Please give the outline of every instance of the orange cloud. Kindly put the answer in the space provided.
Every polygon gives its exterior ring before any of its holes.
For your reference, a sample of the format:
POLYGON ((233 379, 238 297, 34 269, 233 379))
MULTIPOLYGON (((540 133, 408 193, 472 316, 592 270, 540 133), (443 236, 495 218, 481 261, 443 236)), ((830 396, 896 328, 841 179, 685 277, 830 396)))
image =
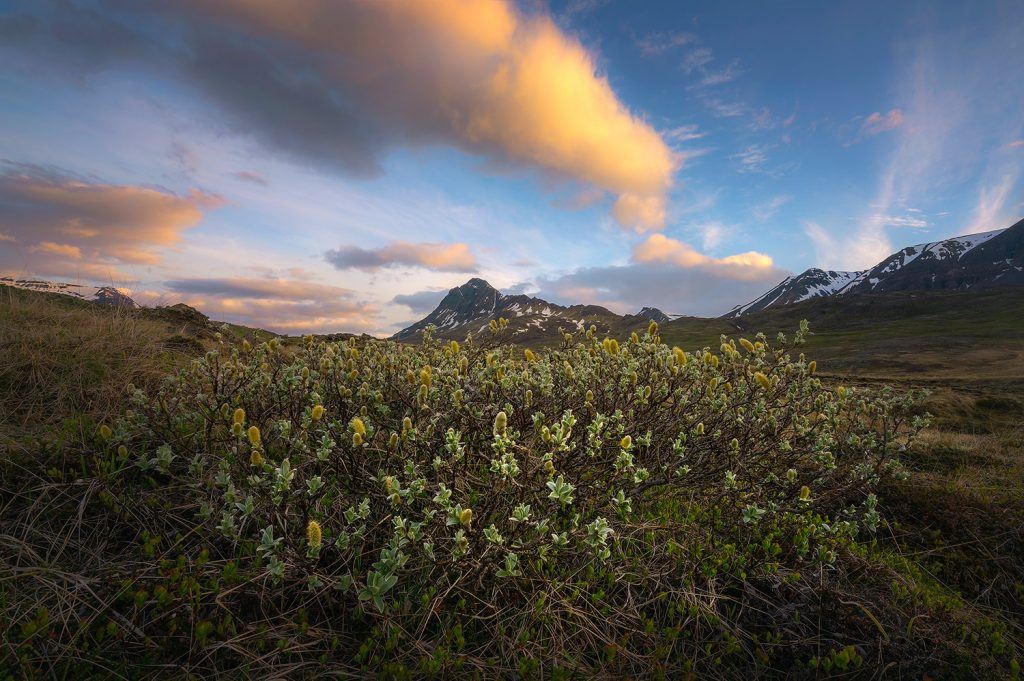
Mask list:
POLYGON ((0 231, 20 247, 6 247, 0 254, 0 265, 38 274, 103 273, 122 277, 115 269, 118 265, 154 264, 160 260, 160 251, 180 241, 182 231, 200 222, 204 209, 219 204, 217 197, 197 192, 184 197, 145 187, 91 183, 33 168, 23 168, 0 176, 0 231))
POLYGON ((46 253, 65 257, 77 260, 83 256, 79 247, 67 244, 58 244, 53 242, 45 241, 29 247, 29 252, 34 253, 46 253))
POLYGON ((619 196, 614 214, 623 226, 639 230, 660 229, 664 224, 666 195, 680 161, 654 129, 622 104, 586 49, 545 16, 524 16, 512 3, 498 0, 352 0, 340 3, 329 0, 297 0, 285 4, 271 0, 215 0, 191 4, 201 20, 220 20, 257 36, 286 42, 315 56, 327 81, 349 96, 375 127, 388 127, 400 136, 443 141, 514 164, 524 164, 582 181, 619 196))
POLYGON ((700 253, 688 244, 660 234, 653 234, 634 247, 633 256, 634 262, 641 263, 669 265, 682 268, 709 267, 718 269, 736 278, 759 278, 764 276, 764 272, 772 269, 774 265, 771 257, 754 251, 729 256, 722 258, 714 258, 700 253))
POLYGON ((475 258, 466 243, 413 243, 397 241, 377 249, 365 249, 354 246, 345 246, 325 253, 325 259, 337 269, 360 269, 366 271, 373 271, 383 268, 403 266, 421 267, 437 271, 460 272, 474 272, 478 266, 475 258))
POLYGON ((378 309, 375 305, 357 300, 352 290, 316 282, 279 278, 226 277, 181 279, 163 282, 167 290, 185 302, 217 320, 230 321, 283 333, 334 332, 372 331, 380 326, 378 309))

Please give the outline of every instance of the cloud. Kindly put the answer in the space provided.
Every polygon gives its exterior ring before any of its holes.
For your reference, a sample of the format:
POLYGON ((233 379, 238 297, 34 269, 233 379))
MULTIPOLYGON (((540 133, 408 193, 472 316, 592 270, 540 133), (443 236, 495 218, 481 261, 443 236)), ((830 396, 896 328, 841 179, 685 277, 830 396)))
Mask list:
POLYGON ((892 253, 892 248, 881 224, 869 222, 854 232, 845 234, 841 237, 837 237, 817 223, 809 221, 804 223, 804 232, 814 245, 816 257, 815 266, 825 269, 841 269, 845 268, 864 269, 871 267, 892 253))
POLYGON ((663 138, 672 143, 680 144, 705 137, 707 133, 701 132, 696 124, 684 125, 675 127, 662 131, 663 138))
POLYGON ((759 144, 753 144, 729 158, 737 160, 739 164, 738 172, 745 173, 758 173, 764 171, 764 167, 768 160, 768 158, 765 148, 759 144))
POLYGON ((735 306, 755 298, 787 276, 787 271, 777 268, 735 264, 726 266, 705 263, 682 267, 672 262, 634 262, 626 265, 585 268, 559 276, 539 278, 536 283, 540 290, 536 295, 544 299, 565 304, 582 303, 602 305, 621 314, 634 312, 644 306, 655 306, 669 313, 702 316, 715 316, 723 314, 735 306), (737 271, 745 271, 748 276, 736 277, 737 271))
POLYGON ((235 179, 245 182, 261 186, 267 186, 269 183, 265 177, 258 173, 243 170, 234 172, 232 175, 235 179))
POLYGON ((905 125, 907 118, 901 108, 893 108, 888 113, 874 112, 866 117, 858 116, 840 127, 840 137, 850 137, 842 144, 845 148, 859 143, 870 137, 899 128, 905 125))
POLYGON ((477 261, 466 243, 412 243, 397 241, 376 249, 365 249, 355 246, 345 246, 328 251, 324 255, 326 261, 338 269, 358 269, 369 272, 381 269, 404 266, 413 267, 420 267, 435 271, 454 272, 475 272, 478 267, 477 261))
MULTIPOLYGON (((229 128, 299 161, 367 177, 382 173, 379 157, 393 146, 449 144, 502 164, 567 177, 613 193, 632 205, 664 203, 680 161, 649 123, 629 110, 619 99, 582 43, 560 30, 547 14, 524 14, 511 2, 491 0, 351 0, 299 0, 288 4, 239 0, 189 0, 168 5, 124 3, 116 16, 131 16, 136 21, 123 23, 98 11, 89 13, 90 29, 69 43, 59 35, 66 22, 59 9, 38 15, 36 25, 51 31, 49 50, 77 50, 71 61, 84 62, 83 55, 102 53, 104 66, 117 59, 140 61, 190 82, 219 107, 229 128), (127 26, 151 20, 168 38, 159 42, 133 33, 127 26), (101 45, 104 40, 119 42, 120 50, 101 45)), ((632 219, 660 219, 665 210, 625 211, 632 219)), ((632 222, 628 226, 654 230, 663 224, 632 222)), ((18 44, 38 46, 41 39, 26 39, 18 44)))
POLYGON ((696 42, 696 36, 690 33, 680 32, 659 32, 649 34, 637 40, 637 45, 640 51, 643 56, 651 56, 661 54, 675 48, 696 42))
POLYGON ((724 68, 714 71, 706 71, 703 76, 694 87, 709 87, 730 82, 740 75, 739 60, 734 60, 724 68))
POLYGON ((1014 148, 1020 148, 1024 147, 1024 139, 1019 139, 1021 140, 1016 140, 1009 142, 1006 146, 1011 149, 1014 148))
POLYGON ((876 135, 880 133, 893 130, 903 125, 906 119, 901 109, 895 108, 883 115, 879 112, 875 112, 869 115, 862 125, 862 131, 864 135, 871 136, 876 135))
POLYGON ((865 222, 883 227, 899 227, 920 229, 927 228, 930 224, 926 218, 920 216, 919 211, 907 210, 913 214, 907 215, 873 214, 866 217, 865 222))
POLYGON ((780 208, 791 200, 791 197, 784 195, 778 195, 768 200, 753 207, 752 211, 754 218, 760 222, 765 222, 772 218, 777 213, 780 208))
POLYGON ((1004 227, 1009 222, 1009 218, 1003 213, 1007 200, 1017 181, 1017 173, 1007 173, 994 183, 981 187, 976 205, 973 211, 966 233, 974 233, 987 231, 1004 227))
POLYGON ((713 59, 712 52, 709 48, 701 47, 690 51, 684 59, 682 63, 682 67, 687 73, 691 73, 696 70, 701 68, 710 63, 713 59))
POLYGON ((393 303, 408 307, 411 311, 417 314, 424 315, 429 313, 434 310, 448 292, 447 289, 428 289, 408 294, 400 294, 395 296, 392 300, 393 303))
POLYGON ((219 197, 197 191, 181 196, 158 189, 140 186, 107 184, 74 177, 60 170, 12 164, 8 171, 0 176, 0 230, 12 244, 0 249, 0 267, 26 274, 57 276, 74 274, 105 279, 111 276, 125 278, 116 268, 123 265, 151 265, 160 261, 160 251, 179 243, 183 231, 200 223, 204 210, 221 204, 219 197))
POLYGON ((653 234, 635 247, 633 253, 633 260, 638 263, 666 264, 682 268, 693 268, 698 267, 717 270, 723 276, 739 279, 762 279, 764 271, 774 269, 772 257, 753 251, 720 258, 714 258, 700 253, 687 244, 661 234, 653 234))
POLYGON ((276 332, 288 334, 372 331, 380 326, 376 306, 357 300, 354 293, 347 289, 315 282, 278 278, 225 277, 177 279, 163 282, 167 292, 180 295, 183 302, 197 308, 214 319, 263 328, 276 332))
POLYGON ((737 102, 726 102, 717 98, 709 97, 702 97, 701 99, 704 104, 713 115, 720 118, 730 118, 742 116, 747 112, 747 108, 743 103, 737 102))

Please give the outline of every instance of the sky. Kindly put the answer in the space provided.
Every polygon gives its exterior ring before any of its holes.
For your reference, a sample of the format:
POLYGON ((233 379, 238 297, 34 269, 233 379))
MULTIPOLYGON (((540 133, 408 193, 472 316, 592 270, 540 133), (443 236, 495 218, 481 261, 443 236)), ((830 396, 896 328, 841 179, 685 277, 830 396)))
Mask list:
POLYGON ((212 317, 289 334, 344 331, 388 335, 429 313, 449 288, 479 276, 505 292, 528 293, 560 304, 595 303, 625 314, 650 304, 672 314, 718 316, 806 268, 863 269, 906 245, 1006 227, 1024 214, 1024 2, 803 2, 741 3, 609 0, 291 0, 0 1, 0 270, 0 274, 121 287, 142 304, 189 303, 212 317))

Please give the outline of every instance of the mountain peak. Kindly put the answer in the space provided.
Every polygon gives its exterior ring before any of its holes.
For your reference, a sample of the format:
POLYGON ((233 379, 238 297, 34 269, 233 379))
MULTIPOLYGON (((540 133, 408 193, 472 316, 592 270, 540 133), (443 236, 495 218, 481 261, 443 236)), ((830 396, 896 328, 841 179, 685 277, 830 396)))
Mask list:
POLYGON ((671 318, 665 313, 658 308, 654 307, 645 306, 633 316, 659 323, 659 324, 669 322, 671 318))

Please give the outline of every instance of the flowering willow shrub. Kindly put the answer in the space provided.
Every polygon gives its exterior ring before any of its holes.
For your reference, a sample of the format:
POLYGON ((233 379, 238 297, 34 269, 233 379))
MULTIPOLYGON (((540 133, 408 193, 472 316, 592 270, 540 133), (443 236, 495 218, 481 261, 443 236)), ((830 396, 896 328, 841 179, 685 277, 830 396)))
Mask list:
POLYGON ((622 343, 588 332, 566 337, 563 347, 543 354, 501 345, 502 324, 485 341, 439 342, 428 336, 419 348, 382 341, 327 343, 308 338, 297 352, 276 342, 220 348, 169 380, 156 395, 136 394, 132 411, 115 429, 145 472, 189 485, 202 533, 264 588, 286 592, 327 617, 353 618, 370 638, 350 641, 363 662, 392 658, 441 666, 451 655, 526 672, 540 660, 591 670, 619 652, 619 671, 642 672, 653 659, 665 669, 687 668, 734 655, 747 659, 757 642, 728 622, 731 607, 724 593, 742 583, 786 584, 803 569, 830 570, 857 536, 871 533, 878 521, 872 490, 882 476, 899 473, 898 455, 909 399, 885 392, 872 396, 821 384, 813 362, 789 354, 785 339, 725 340, 719 348, 688 352, 663 345, 653 322, 646 333, 622 343), (396 646, 393 636, 408 637, 413 646, 396 646))

